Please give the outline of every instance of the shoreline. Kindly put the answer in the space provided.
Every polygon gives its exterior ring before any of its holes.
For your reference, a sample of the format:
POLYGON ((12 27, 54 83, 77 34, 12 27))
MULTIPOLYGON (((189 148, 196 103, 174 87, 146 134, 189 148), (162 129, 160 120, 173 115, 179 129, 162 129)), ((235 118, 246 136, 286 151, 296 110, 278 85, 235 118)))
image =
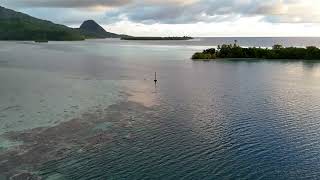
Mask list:
POLYGON ((320 64, 320 59, 274 59, 258 58, 217 58, 213 59, 191 59, 195 62, 200 62, 217 61, 240 61, 238 62, 245 61, 278 61, 299 62, 310 62, 314 61, 315 62, 319 62, 320 64))
POLYGON ((194 39, 194 38, 186 36, 182 36, 184 37, 122 37, 121 40, 132 40, 130 41, 139 40, 143 41, 158 40, 189 40, 194 39))

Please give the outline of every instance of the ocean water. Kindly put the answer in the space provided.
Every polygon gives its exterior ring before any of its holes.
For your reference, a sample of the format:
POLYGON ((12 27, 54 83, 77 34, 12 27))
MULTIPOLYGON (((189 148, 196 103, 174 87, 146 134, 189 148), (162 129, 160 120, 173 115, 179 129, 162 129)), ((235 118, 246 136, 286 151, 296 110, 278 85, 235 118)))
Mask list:
POLYGON ((50 42, 46 44, 38 44, 30 42, 0 42, 0 179, 14 178, 73 179, 315 179, 320 179, 320 65, 317 61, 274 61, 232 60, 205 62, 194 62, 189 59, 194 52, 223 43, 231 43, 236 39, 242 46, 256 46, 269 47, 278 42, 287 46, 320 46, 320 38, 200 38, 189 41, 150 41, 90 40, 82 42, 50 42), (154 72, 158 74, 158 85, 153 84, 154 72))

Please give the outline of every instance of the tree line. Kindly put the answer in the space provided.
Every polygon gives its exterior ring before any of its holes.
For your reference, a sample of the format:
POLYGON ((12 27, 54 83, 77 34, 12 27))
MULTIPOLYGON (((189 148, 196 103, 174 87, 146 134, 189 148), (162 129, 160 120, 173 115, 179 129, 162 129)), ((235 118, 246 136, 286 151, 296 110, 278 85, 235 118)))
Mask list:
POLYGON ((260 48, 253 47, 245 48, 241 47, 235 43, 233 44, 227 44, 219 45, 217 49, 213 48, 207 49, 201 52, 195 53, 192 57, 192 59, 197 60, 201 59, 206 60, 220 58, 245 58, 268 59, 293 59, 300 60, 298 59, 305 60, 320 60, 320 49, 314 46, 309 46, 305 48, 293 47, 284 47, 281 45, 276 44, 271 48, 260 48))

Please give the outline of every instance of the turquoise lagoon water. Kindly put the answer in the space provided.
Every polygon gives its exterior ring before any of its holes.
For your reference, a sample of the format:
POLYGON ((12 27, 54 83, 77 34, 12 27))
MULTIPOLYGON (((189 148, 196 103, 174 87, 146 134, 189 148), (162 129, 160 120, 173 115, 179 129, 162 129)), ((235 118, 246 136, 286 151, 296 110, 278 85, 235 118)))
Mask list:
MULTIPOLYGON (((208 38, 189 41, 147 41, 93 40, 82 42, 50 42, 46 44, 37 44, 29 42, 0 42, 0 159, 0 179, 25 174, 46 179, 272 179, 320 179, 320 63, 308 61, 287 62, 283 61, 230 61, 194 62, 189 59, 194 52, 221 42, 229 42, 233 38, 208 38), (153 82, 154 71, 158 73, 159 83, 155 86, 153 82)), ((249 46, 260 43, 267 48, 274 42, 285 42, 293 46, 320 45, 320 38, 305 39, 301 38, 242 38, 239 42, 249 46)))

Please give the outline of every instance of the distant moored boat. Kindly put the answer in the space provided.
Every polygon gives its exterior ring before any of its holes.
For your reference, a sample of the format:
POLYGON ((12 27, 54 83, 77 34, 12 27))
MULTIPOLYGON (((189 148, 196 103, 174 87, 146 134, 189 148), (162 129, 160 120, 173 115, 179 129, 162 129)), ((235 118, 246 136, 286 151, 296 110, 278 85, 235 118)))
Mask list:
POLYGON ((155 71, 155 77, 154 82, 157 83, 157 75, 155 71))

